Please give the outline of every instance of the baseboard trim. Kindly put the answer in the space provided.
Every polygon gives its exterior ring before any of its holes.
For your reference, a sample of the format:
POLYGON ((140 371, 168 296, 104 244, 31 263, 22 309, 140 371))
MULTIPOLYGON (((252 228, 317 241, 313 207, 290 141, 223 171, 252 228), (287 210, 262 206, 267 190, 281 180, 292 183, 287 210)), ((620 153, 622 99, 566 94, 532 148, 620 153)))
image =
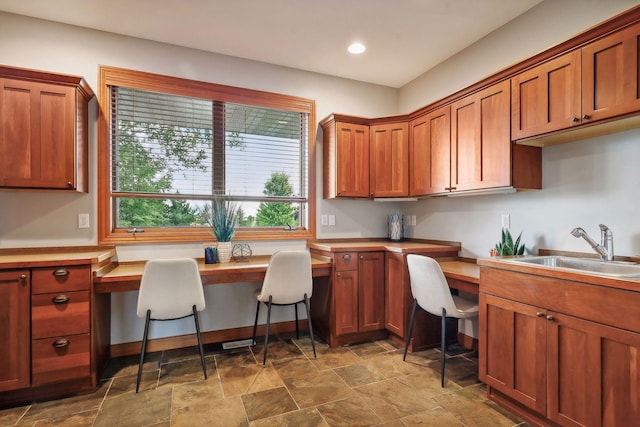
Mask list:
MULTIPOLYGON (((162 351, 197 345, 196 333, 185 335, 152 339, 147 341, 147 352, 162 351)), ((219 343, 244 339, 251 338, 253 333, 253 326, 234 328, 216 331, 202 332, 202 338, 203 344, 215 343, 219 343)), ((142 341, 137 341, 125 343, 110 345, 110 358, 140 354, 142 341)), ((295 321, 288 321, 286 322, 272 323, 270 326, 270 335, 275 334, 295 333, 295 321)), ((266 332, 266 325, 258 325, 257 332, 257 336, 263 337, 266 332)), ((300 322, 300 333, 308 333, 308 322, 300 322)))
POLYGON ((459 343, 466 348, 471 349, 475 350, 473 351, 478 351, 479 347, 479 344, 478 339, 459 332, 457 337, 459 343))

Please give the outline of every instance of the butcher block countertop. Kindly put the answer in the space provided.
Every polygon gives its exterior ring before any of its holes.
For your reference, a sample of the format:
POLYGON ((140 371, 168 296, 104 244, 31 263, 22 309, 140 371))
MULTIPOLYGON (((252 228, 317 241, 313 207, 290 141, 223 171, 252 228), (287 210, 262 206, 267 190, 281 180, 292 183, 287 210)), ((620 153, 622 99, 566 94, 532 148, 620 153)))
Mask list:
POLYGON ((409 239, 396 242, 384 239, 331 239, 327 240, 310 240, 307 244, 307 248, 331 252, 335 252, 356 251, 360 252, 371 251, 386 251, 396 253, 421 253, 427 255, 430 253, 451 252, 456 256, 462 245, 458 242, 427 240, 409 239))
POLYGON ((0 269, 29 268, 54 266, 62 264, 69 265, 99 264, 109 260, 117 254, 114 246, 83 246, 81 247, 56 247, 4 249, 0 249, 0 269))

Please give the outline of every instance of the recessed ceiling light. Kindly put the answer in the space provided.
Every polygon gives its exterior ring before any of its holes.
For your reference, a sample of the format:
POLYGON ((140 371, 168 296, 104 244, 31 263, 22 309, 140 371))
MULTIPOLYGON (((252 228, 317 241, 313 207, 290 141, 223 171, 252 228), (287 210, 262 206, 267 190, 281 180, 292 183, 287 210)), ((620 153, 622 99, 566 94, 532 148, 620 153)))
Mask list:
POLYGON ((362 43, 356 42, 354 43, 353 43, 348 47, 348 51, 353 54, 359 54, 363 53, 366 49, 366 48, 362 43))

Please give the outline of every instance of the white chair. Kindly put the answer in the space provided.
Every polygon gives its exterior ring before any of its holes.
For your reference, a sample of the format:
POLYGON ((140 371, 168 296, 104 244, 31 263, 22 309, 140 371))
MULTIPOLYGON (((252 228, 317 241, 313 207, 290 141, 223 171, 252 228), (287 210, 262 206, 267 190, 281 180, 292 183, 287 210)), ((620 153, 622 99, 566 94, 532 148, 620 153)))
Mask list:
POLYGON ((295 305, 296 337, 299 338, 298 317, 297 304, 305 303, 312 346, 315 359, 316 353, 313 332, 310 315, 309 302, 313 291, 311 260, 310 253, 306 250, 288 250, 274 253, 271 257, 261 289, 256 292, 257 304, 253 333, 253 344, 256 345, 256 338, 257 324, 261 302, 266 304, 268 309, 264 347, 263 367, 265 366, 267 357, 271 309, 271 305, 295 305))
POLYGON ((194 317, 200 357, 205 379, 207 375, 197 312, 205 309, 205 301, 201 278, 197 262, 190 258, 178 258, 174 259, 163 259, 149 260, 145 265, 142 275, 137 304, 137 317, 146 318, 138 372, 136 387, 136 394, 139 389, 147 342, 150 321, 161 321, 174 320, 190 316, 194 317))
POLYGON ((407 352, 412 333, 415 316, 419 307, 432 314, 441 317, 441 387, 444 387, 445 362, 446 346, 447 339, 446 334, 446 324, 447 318, 465 319, 477 317, 479 313, 478 303, 452 294, 445 277, 439 265, 434 259, 425 256, 410 254, 406 257, 410 278, 410 284, 414 302, 404 353, 403 360, 406 360, 407 352))

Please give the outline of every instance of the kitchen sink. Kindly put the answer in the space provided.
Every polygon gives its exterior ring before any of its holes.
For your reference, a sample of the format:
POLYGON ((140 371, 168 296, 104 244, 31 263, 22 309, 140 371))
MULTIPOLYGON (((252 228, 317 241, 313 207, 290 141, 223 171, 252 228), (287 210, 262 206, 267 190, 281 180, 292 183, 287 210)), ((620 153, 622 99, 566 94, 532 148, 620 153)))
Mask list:
POLYGON ((502 260, 507 262, 541 266, 576 271, 613 277, 625 278, 630 277, 640 277, 640 264, 627 262, 611 261, 601 261, 596 259, 586 258, 579 258, 563 256, 531 256, 533 257, 512 258, 502 260))

